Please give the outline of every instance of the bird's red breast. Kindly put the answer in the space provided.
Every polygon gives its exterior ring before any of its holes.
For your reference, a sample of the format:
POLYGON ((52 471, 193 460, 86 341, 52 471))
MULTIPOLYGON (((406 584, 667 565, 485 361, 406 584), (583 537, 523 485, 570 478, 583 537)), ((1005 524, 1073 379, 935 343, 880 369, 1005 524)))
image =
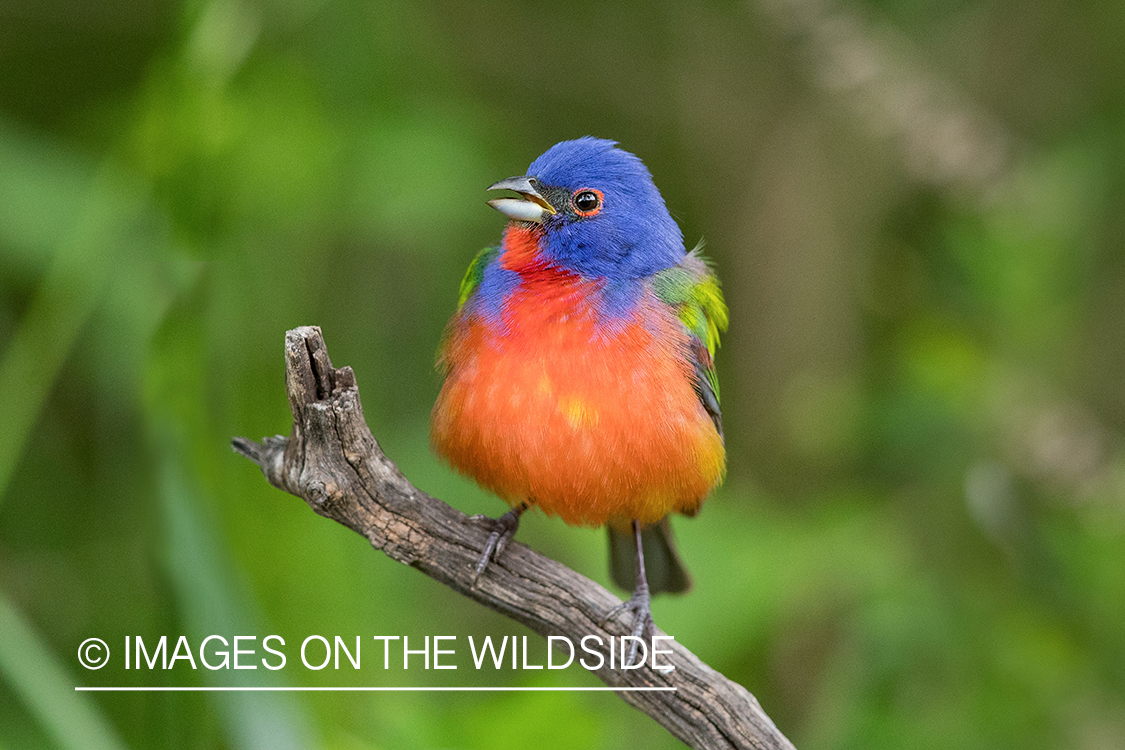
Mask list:
POLYGON ((598 304, 605 281, 580 277, 546 261, 538 251, 538 231, 512 225, 505 234, 499 265, 518 274, 520 280, 504 298, 499 321, 490 321, 467 305, 451 321, 441 353, 447 376, 431 417, 434 449, 460 471, 514 505, 527 501, 571 524, 592 526, 636 520, 653 524, 672 511, 692 513, 722 478, 725 461, 723 442, 694 389, 689 336, 672 311, 647 287, 618 319, 606 320, 605 304, 598 304))

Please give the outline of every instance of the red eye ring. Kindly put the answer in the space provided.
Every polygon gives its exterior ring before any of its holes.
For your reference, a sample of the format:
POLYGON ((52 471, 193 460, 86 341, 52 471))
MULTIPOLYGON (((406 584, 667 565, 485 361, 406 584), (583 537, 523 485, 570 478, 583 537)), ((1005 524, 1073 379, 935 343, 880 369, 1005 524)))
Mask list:
POLYGON ((597 214, 601 211, 604 201, 604 194, 599 190, 595 188, 580 188, 572 194, 571 202, 577 215, 585 217, 593 216, 597 214))

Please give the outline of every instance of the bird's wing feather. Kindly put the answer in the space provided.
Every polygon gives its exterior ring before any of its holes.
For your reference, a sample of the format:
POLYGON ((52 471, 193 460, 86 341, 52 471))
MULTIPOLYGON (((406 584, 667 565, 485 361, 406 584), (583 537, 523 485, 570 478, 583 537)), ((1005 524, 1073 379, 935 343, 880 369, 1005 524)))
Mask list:
POLYGON ((462 308, 480 285, 486 268, 500 253, 500 246, 493 246, 481 250, 474 258, 468 267, 460 285, 458 309, 462 308))
POLYGON ((702 404, 712 419, 719 434, 723 435, 718 385, 713 357, 720 344, 720 334, 727 329, 729 315, 718 280, 696 247, 679 265, 660 271, 653 276, 653 289, 659 298, 674 309, 680 321, 690 334, 692 346, 690 354, 695 373, 694 386, 702 404))

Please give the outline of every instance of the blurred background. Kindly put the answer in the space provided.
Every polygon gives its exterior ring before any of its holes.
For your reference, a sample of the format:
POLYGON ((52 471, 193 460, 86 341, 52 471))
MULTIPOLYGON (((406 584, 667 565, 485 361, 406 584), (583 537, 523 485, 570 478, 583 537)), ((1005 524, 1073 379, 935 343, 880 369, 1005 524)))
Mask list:
MULTIPOLYGON (((281 349, 286 328, 321 325, 334 363, 355 368, 368 422, 387 453, 418 486, 469 513, 499 514, 505 506, 441 466, 428 451, 427 417, 439 385, 433 356, 468 260, 499 237, 504 219, 484 205, 487 184, 517 174, 553 142, 587 134, 613 138, 645 160, 691 245, 702 236, 723 280, 733 319, 718 359, 729 453, 729 478, 696 519, 675 523, 696 590, 654 602, 656 622, 715 668, 747 686, 799 748, 1125 748, 1125 108, 1125 5, 1109 0, 776 0, 546 4, 323 0, 0 0, 0 745, 4 748, 674 748, 682 745, 612 694, 286 693, 74 693, 74 685, 598 685, 586 672, 475 671, 464 653, 456 671, 383 669, 370 635, 516 636, 529 631, 462 599, 267 485, 257 468, 230 452, 229 438, 289 432, 281 349), (285 637, 290 663, 283 671, 124 670, 124 637, 270 635, 285 637), (306 671, 295 649, 307 634, 364 638, 364 669, 306 671), (95 635, 111 645, 110 666, 94 673, 78 666, 77 644, 95 635)), ((519 539, 607 583, 603 534, 529 514, 519 539)))

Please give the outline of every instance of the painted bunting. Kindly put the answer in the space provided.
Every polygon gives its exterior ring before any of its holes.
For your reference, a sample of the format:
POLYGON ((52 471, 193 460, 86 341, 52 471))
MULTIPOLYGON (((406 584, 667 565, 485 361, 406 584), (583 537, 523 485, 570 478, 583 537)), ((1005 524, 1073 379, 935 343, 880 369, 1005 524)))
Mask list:
POLYGON ((718 385, 712 360, 729 317, 717 279, 697 248, 687 253, 681 232, 642 161, 612 141, 586 137, 554 145, 531 164, 527 175, 501 180, 487 189, 512 191, 518 196, 493 199, 488 204, 510 219, 499 246, 486 248, 472 261, 461 285, 459 304, 447 328, 438 359, 445 379, 430 420, 433 449, 457 469, 506 501, 512 508, 497 520, 475 572, 478 577, 491 559, 498 559, 525 509, 535 506, 571 525, 609 527, 611 578, 634 594, 622 607, 633 612, 634 635, 652 632, 650 593, 686 591, 691 585, 673 544, 668 517, 673 511, 693 516, 724 475, 725 457, 718 385))

